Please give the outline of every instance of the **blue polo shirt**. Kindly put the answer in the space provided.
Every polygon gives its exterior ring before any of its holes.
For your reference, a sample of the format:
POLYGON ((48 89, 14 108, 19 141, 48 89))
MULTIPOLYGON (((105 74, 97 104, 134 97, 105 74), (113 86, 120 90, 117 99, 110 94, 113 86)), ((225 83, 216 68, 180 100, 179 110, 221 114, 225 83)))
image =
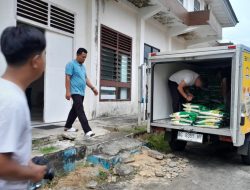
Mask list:
POLYGON ((84 64, 81 64, 75 60, 73 60, 66 65, 65 74, 71 76, 70 85, 71 83, 71 89, 70 87, 71 94, 77 94, 83 96, 85 96, 86 82, 87 75, 86 74, 86 69, 84 64))

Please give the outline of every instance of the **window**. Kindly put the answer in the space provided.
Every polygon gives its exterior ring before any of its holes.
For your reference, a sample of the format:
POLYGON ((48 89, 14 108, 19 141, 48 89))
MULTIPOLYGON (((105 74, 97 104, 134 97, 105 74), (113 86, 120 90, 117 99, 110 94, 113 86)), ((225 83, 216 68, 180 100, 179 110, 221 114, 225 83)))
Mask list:
POLYGON ((198 0, 194 0, 194 11, 200 11, 200 2, 198 0))
POLYGON ((144 44, 144 62, 147 62, 148 58, 148 54, 154 52, 160 52, 160 49, 154 47, 147 44, 144 44))
POLYGON ((100 85, 101 83, 100 92, 100 101, 116 100, 120 100, 127 101, 131 100, 131 74, 132 38, 125 35, 103 25, 101 27, 101 73, 100 80, 101 78, 100 85))

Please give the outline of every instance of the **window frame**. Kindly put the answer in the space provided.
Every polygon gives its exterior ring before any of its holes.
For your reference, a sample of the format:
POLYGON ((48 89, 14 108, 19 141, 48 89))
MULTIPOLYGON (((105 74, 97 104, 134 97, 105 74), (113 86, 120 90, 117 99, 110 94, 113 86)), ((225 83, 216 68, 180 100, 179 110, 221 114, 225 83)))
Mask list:
POLYGON ((184 5, 184 0, 178 0, 178 2, 182 5, 184 5))
MULTIPOLYGON (((100 32, 100 74, 99 97, 99 101, 102 102, 131 102, 131 97, 132 89, 131 91, 132 83, 132 51, 133 41, 132 37, 131 37, 113 29, 105 25, 101 24, 101 32, 103 28, 104 28, 108 30, 117 34, 117 41, 116 48, 112 46, 105 44, 103 44, 102 39, 102 35, 100 32), (130 81, 126 82, 122 82, 113 80, 108 80, 102 79, 102 55, 101 55, 103 48, 106 48, 112 50, 116 52, 116 60, 115 64, 117 65, 117 70, 120 68, 118 67, 119 61, 119 56, 123 55, 127 55, 129 59, 130 66, 130 70, 128 69, 127 68, 127 72, 129 72, 130 77, 130 81), (101 96, 101 88, 104 87, 115 87, 116 89, 116 99, 102 99, 101 96), (130 51, 126 51, 119 48, 119 36, 123 36, 130 39, 131 41, 130 51), (119 96, 120 88, 127 88, 127 99, 117 99, 119 96)), ((116 71, 116 78, 118 75, 118 71, 116 71)))
MULTIPOLYGON (((152 50, 157 50, 157 52, 160 52, 160 49, 146 43, 144 43, 144 54, 145 56, 145 46, 147 46, 151 48, 151 53, 154 52, 156 52, 152 50)), ((147 60, 145 59, 149 59, 144 56, 144 62, 147 60)))
POLYGON ((194 0, 194 10, 195 12, 200 11, 201 11, 201 2, 198 0, 194 0), (196 4, 197 6, 199 3, 199 9, 196 8, 196 4))

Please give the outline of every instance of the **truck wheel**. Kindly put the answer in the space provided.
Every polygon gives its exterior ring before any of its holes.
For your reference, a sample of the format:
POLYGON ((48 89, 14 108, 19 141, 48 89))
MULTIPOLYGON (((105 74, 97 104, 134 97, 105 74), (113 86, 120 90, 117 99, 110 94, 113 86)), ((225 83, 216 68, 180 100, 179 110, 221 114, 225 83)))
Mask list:
POLYGON ((171 140, 169 141, 169 145, 172 151, 181 151, 185 150, 185 148, 187 143, 188 142, 184 141, 177 140, 177 132, 175 131, 174 130, 171 134, 171 140))
POLYGON ((248 143, 248 151, 247 155, 241 155, 242 161, 244 164, 249 165, 250 165, 250 142, 246 142, 244 143, 248 143))

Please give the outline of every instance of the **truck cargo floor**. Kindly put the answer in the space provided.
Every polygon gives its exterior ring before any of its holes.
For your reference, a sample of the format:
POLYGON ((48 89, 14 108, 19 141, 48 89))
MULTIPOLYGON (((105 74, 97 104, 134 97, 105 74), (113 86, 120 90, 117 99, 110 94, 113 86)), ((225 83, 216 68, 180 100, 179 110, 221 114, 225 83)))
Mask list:
POLYGON ((217 128, 206 128, 202 127, 186 126, 181 126, 173 125, 170 123, 170 119, 162 119, 160 120, 153 120, 155 121, 151 122, 151 126, 156 127, 162 127, 168 129, 174 129, 191 132, 195 132, 202 133, 218 135, 227 136, 231 136, 231 132, 229 127, 217 128))

